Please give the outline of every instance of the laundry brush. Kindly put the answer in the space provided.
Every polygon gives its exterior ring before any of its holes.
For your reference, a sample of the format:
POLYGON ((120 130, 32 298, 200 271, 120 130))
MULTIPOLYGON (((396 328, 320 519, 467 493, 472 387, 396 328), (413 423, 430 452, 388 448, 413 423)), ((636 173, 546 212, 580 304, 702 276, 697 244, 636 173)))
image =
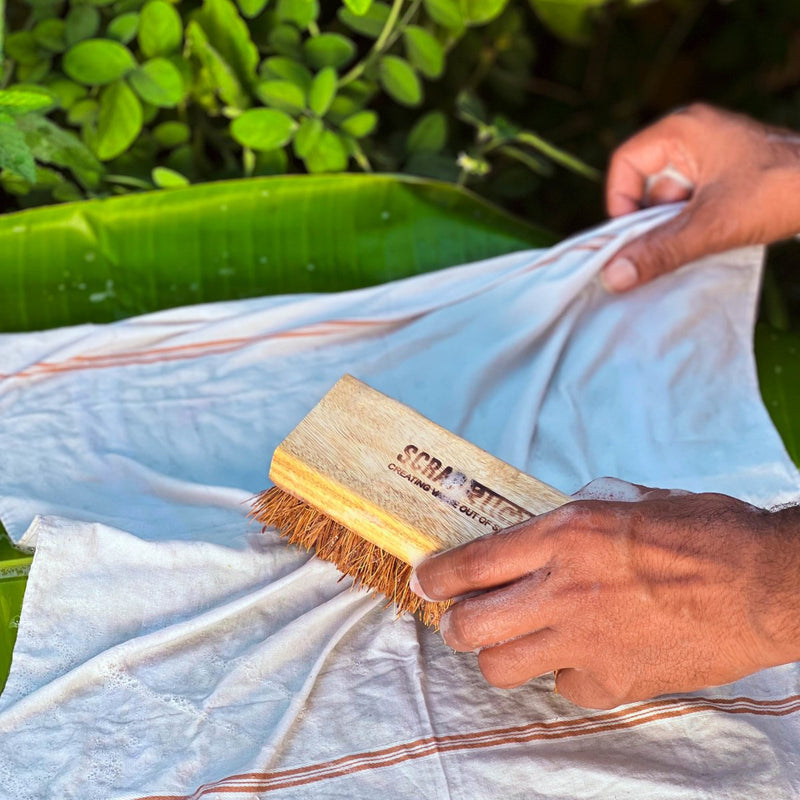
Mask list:
POLYGON ((426 624, 435 627, 448 603, 426 602, 410 591, 408 584, 413 567, 429 555, 503 529, 564 504, 570 498, 550 486, 522 472, 436 424, 405 405, 347 375, 341 378, 286 438, 273 454, 269 475, 275 485, 256 497, 251 515, 265 529, 274 528, 291 542, 311 550, 356 580, 355 584, 385 595, 399 612, 413 612, 426 624))

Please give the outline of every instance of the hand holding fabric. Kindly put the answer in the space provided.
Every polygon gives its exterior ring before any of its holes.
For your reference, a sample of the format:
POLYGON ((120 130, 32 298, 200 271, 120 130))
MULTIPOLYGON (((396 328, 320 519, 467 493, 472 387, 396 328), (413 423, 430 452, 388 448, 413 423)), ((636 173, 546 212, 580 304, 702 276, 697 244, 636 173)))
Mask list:
POLYGON ((768 244, 800 232, 800 134, 764 125, 746 117, 699 103, 673 113, 633 136, 613 153, 607 177, 606 206, 610 216, 615 217, 649 206, 683 200, 689 201, 683 211, 673 219, 622 248, 604 268, 600 276, 609 291, 623 292, 701 257, 748 244, 768 244))
POLYGON ((556 671, 557 691, 580 706, 606 708, 667 693, 682 692, 728 683, 766 667, 790 662, 800 657, 800 612, 797 589, 800 570, 800 540, 796 511, 767 512, 725 495, 674 493, 623 484, 639 495, 638 502, 580 499, 527 522, 427 559, 417 569, 412 586, 431 600, 457 599, 441 621, 443 640, 456 651, 478 651, 478 664, 485 678, 496 687, 511 688, 548 672, 556 671))

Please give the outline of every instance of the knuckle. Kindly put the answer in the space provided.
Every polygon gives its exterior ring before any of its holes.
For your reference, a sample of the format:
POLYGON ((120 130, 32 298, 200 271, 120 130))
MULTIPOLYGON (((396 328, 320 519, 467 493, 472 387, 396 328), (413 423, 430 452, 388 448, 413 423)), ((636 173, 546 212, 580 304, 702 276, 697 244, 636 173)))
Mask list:
POLYGON ((623 700, 600 688, 597 683, 576 670, 569 670, 563 673, 559 673, 556 679, 556 686, 558 693, 574 704, 583 708, 602 710, 610 710, 621 704, 623 700))
POLYGON ((625 165, 626 158, 628 157, 631 150, 636 147, 635 142, 629 140, 619 145, 612 154, 609 160, 607 180, 607 184, 610 188, 613 183, 614 178, 625 165))
POLYGON ((680 247, 681 241, 679 236, 662 233, 652 235, 643 242, 641 257, 634 256, 634 261, 638 264, 643 278, 653 277, 673 270, 682 264, 683 257, 680 247))
POLYGON ((578 529, 591 526, 596 515, 595 506, 596 501, 590 500, 578 500, 566 504, 553 512, 551 512, 556 522, 564 529, 578 529))
POLYGON ((480 652, 478 658, 479 668, 485 680, 491 685, 497 688, 506 689, 514 688, 523 682, 517 676, 506 654, 500 655, 493 649, 487 649, 480 652))
POLYGON ((490 544, 479 539, 464 551, 457 567, 457 577, 470 587, 482 587, 491 580, 492 572, 492 564, 490 556, 490 544))
POLYGON ((696 101, 691 103, 686 107, 685 112, 688 115, 695 117, 701 118, 716 115, 716 109, 709 104, 701 101, 696 101))

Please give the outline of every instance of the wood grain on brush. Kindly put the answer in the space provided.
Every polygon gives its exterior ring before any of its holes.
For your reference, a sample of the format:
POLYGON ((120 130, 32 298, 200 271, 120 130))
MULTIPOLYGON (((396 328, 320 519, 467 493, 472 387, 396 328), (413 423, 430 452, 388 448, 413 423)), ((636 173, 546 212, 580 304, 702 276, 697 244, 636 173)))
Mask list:
POLYGON ((423 602, 407 589, 412 567, 431 554, 524 521, 567 502, 567 496, 458 437, 408 407, 376 391, 350 376, 343 376, 276 449, 269 474, 276 487, 261 494, 254 504, 253 515, 264 527, 275 527, 291 540, 317 552, 362 585, 387 595, 401 611, 416 613, 428 624, 437 624, 443 604, 423 602))

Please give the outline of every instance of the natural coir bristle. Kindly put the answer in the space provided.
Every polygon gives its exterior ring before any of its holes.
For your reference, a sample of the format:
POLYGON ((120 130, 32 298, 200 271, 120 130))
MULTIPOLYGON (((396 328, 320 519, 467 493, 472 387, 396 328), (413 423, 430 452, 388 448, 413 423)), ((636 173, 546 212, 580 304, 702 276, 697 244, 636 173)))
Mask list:
POLYGON ((368 588, 375 594, 384 594, 395 606, 398 613, 409 612, 416 615, 426 625, 437 628, 441 616, 450 604, 425 601, 409 590, 408 584, 412 570, 411 566, 361 537, 308 504, 275 486, 257 495, 250 515, 264 528, 274 528, 291 543, 299 545, 308 550, 314 550, 319 558, 332 562, 341 572, 354 578, 354 586, 368 588))

